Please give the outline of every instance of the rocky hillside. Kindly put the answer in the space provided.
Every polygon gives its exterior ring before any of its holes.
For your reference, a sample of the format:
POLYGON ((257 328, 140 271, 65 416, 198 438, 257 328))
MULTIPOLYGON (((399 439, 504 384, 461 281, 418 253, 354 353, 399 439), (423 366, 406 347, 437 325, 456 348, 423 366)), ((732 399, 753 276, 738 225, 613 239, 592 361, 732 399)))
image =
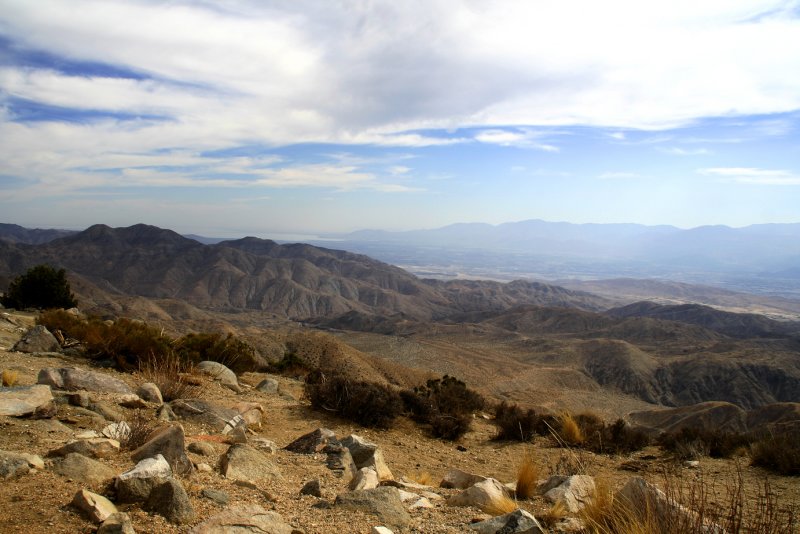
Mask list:
POLYGON ((161 299, 179 299, 200 308, 218 310, 255 310, 266 311, 297 319, 338 315, 352 310, 381 315, 400 313, 423 320, 474 310, 498 310, 525 303, 575 306, 588 309, 608 308, 608 302, 601 298, 548 285, 524 282, 505 284, 494 282, 441 282, 421 280, 403 270, 361 255, 302 244, 281 245, 272 241, 250 238, 207 245, 183 237, 171 231, 144 225, 116 229, 97 224, 80 233, 39 245, 0 243, 0 278, 8 279, 35 264, 46 263, 65 268, 87 284, 94 285, 93 292, 107 292, 111 297, 134 296, 161 299))
MULTIPOLYGON (((642 516, 654 502, 668 503, 655 485, 664 485, 664 468, 678 471, 671 484, 693 479, 690 469, 698 469, 724 484, 734 481, 742 489, 744 521, 763 519, 750 504, 758 502, 761 480, 758 470, 708 458, 688 464, 675 463, 654 448, 620 456, 579 453, 554 447, 552 439, 538 438, 531 443, 497 442, 493 424, 477 416, 472 429, 457 444, 429 439, 418 426, 403 418, 390 430, 367 429, 337 417, 334 412, 313 412, 303 398, 299 381, 255 371, 238 375, 212 364, 188 378, 191 387, 175 398, 164 398, 167 388, 158 389, 159 374, 126 373, 95 367, 74 351, 66 350, 45 330, 32 328, 32 315, 3 313, 0 317, 0 367, 5 385, 0 387, 0 532, 24 532, 44 528, 51 533, 109 532, 326 534, 332 532, 367 534, 408 533, 454 534, 463 533, 584 532, 587 525, 582 510, 611 495, 642 516)), ((781 498, 771 532, 792 532, 784 510, 799 498, 795 479, 772 476, 769 487, 781 498)), ((695 516, 684 508, 659 505, 662 524, 692 520, 695 516)), ((309 355, 328 353, 321 343, 308 345, 309 355)))

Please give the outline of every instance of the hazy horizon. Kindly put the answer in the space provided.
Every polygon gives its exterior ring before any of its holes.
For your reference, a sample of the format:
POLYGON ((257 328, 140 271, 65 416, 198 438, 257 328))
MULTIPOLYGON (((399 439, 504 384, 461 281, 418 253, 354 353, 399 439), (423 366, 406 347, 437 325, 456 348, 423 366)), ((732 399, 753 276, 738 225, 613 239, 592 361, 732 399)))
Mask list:
POLYGON ((180 1, 0 0, 0 212, 7 221, 29 227, 83 228, 98 222, 118 227, 140 222, 208 236, 331 233, 364 229, 405 230, 435 228, 471 220, 493 224, 534 219, 588 223, 668 224, 681 228, 799 222, 800 209, 800 3, 796 0, 735 0, 657 4, 620 0, 605 3, 447 0, 355 3, 305 0, 293 2, 242 0, 220 3, 180 1))

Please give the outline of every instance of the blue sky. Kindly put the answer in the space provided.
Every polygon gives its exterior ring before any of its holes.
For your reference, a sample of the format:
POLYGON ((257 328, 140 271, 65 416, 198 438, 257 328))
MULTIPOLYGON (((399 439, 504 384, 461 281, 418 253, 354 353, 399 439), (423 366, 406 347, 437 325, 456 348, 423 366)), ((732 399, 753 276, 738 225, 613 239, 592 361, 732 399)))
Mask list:
POLYGON ((800 5, 799 1, 717 0, 663 2, 547 0, 291 1, 218 1, 0 0, 0 221, 32 227, 82 228, 95 223, 123 226, 141 222, 212 236, 268 235, 380 228, 394 230, 437 227, 456 222, 497 223, 537 218, 554 221, 737 226, 770 222, 800 222, 800 5))

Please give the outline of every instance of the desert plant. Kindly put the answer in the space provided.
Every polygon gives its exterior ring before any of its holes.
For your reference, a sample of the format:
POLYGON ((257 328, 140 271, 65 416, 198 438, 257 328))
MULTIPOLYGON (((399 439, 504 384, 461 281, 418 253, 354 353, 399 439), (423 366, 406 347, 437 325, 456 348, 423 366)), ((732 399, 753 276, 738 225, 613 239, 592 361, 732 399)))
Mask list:
POLYGON ((436 437, 449 440, 458 439, 470 430, 473 411, 481 409, 485 406, 485 399, 476 392, 467 387, 465 383, 453 377, 446 375, 442 378, 428 380, 425 385, 418 386, 411 390, 405 390, 401 392, 400 397, 406 412, 413 419, 418 422, 430 425, 432 434, 436 437))
POLYGON ((482 506, 482 510, 489 515, 496 516, 502 515, 513 512, 519 508, 516 502, 505 494, 501 496, 493 499, 489 502, 482 506))
POLYGON ((308 375, 312 370, 305 361, 300 358, 297 353, 291 350, 287 350, 284 354, 281 360, 274 362, 270 362, 268 368, 269 372, 286 376, 299 377, 308 375))
POLYGON ((375 383, 354 380, 339 374, 327 375, 321 372, 310 373, 305 382, 304 391, 313 408, 336 412, 341 416, 367 427, 390 428, 395 419, 402 412, 402 402, 398 393, 389 386, 375 383))
POLYGON ((409 475, 409 479, 414 482, 421 485, 430 486, 433 482, 433 478, 431 474, 427 471, 418 471, 409 475))
POLYGON ((463 413, 452 414, 442 413, 438 413, 430 418, 429 423, 431 427, 431 432, 434 437, 452 441, 456 440, 468 432, 471 428, 471 415, 463 413))
POLYGON ((213 361, 221 363, 236 372, 250 371, 249 364, 253 359, 254 350, 246 343, 240 340, 231 334, 224 335, 220 333, 190 333, 174 342, 174 350, 184 359, 197 363, 201 361, 213 361))
POLYGON ((2 371, 1 380, 2 386, 7 387, 13 387, 17 383, 18 377, 18 371, 14 370, 9 370, 7 369, 2 371))
POLYGON ((0 303, 7 307, 19 309, 32 308, 44 309, 53 308, 72 308, 77 306, 77 302, 72 292, 64 269, 56 269, 48 265, 42 264, 31 268, 26 273, 19 276, 12 281, 4 295, 0 299, 0 303))
POLYGON ((532 456, 529 452, 524 454, 517 471, 517 478, 515 494, 518 499, 530 499, 535 495, 538 484, 538 480, 540 475, 539 469, 532 456))
POLYGON ((141 410, 136 410, 133 415, 129 418, 127 422, 129 430, 120 441, 121 448, 125 450, 134 450, 147 442, 147 439, 158 426, 158 422, 154 420, 145 412, 141 410))
POLYGON ((754 433, 741 433, 711 429, 691 427, 685 427, 677 431, 663 434, 656 440, 663 450, 670 452, 678 459, 683 460, 694 459, 704 456, 708 456, 716 458, 727 458, 750 446, 757 439, 754 433))
POLYGON ((194 368, 192 363, 182 359, 173 352, 169 352, 161 357, 151 356, 140 361, 139 369, 145 380, 154 383, 161 392, 164 402, 183 398, 189 398, 198 396, 200 392, 196 381, 192 379, 194 368))
POLYGON ((497 440, 513 440, 526 442, 531 440, 535 434, 535 430, 538 419, 536 412, 531 409, 525 410, 515 404, 509 404, 504 401, 495 406, 495 417, 494 422, 498 429, 497 440))
POLYGON ((598 416, 591 414, 580 414, 574 418, 585 440, 579 446, 597 453, 626 453, 642 449, 650 443, 650 437, 643 432, 632 428, 622 419, 618 419, 610 425, 601 420, 598 416))
POLYGON ((559 438, 569 445, 580 445, 586 440, 575 418, 569 412, 564 412, 559 419, 559 438))
POLYGON ((790 430, 782 432, 772 432, 755 442, 751 448, 751 457, 752 465, 762 467, 781 475, 794 476, 800 475, 800 430, 790 430))

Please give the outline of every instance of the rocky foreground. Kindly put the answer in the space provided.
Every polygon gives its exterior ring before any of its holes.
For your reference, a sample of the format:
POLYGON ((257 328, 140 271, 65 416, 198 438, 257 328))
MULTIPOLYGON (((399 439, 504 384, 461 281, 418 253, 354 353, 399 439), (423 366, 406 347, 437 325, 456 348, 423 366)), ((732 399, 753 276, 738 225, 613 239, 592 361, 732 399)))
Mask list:
MULTIPOLYGON (((457 444, 431 440, 407 420, 391 431, 372 431, 312 410, 302 400, 300 382, 259 372, 237 375, 217 362, 201 363, 192 396, 165 402, 157 386, 142 375, 97 368, 66 350, 44 327, 33 327, 31 316, 3 313, 0 358, 4 381, 15 383, 0 390, 0 528, 3 533, 28 531, 121 533, 152 532, 312 534, 332 532, 521 533, 584 531, 587 526, 582 512, 597 496, 596 472, 617 489, 616 499, 635 511, 692 517, 693 512, 677 505, 650 482, 658 478, 656 456, 645 454, 624 458, 592 457, 537 444, 505 444, 491 441, 492 425, 477 416, 475 429, 457 444), (533 480, 529 496, 517 493, 516 469, 525 454, 534 456, 541 476, 533 480)), ((688 478, 697 476, 694 464, 680 468, 688 478)), ((725 465, 709 463, 710 472, 720 473, 725 465)))

